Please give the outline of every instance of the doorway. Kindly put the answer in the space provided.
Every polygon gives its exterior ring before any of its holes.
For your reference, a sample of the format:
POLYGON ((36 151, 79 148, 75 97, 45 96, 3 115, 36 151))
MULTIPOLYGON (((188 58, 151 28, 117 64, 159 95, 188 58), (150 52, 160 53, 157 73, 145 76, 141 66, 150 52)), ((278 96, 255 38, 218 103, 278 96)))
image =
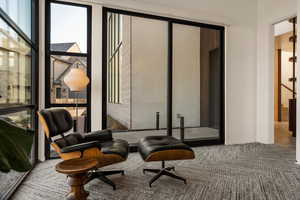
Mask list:
POLYGON ((297 60, 296 53, 296 44, 297 40, 296 35, 296 27, 297 19, 298 18, 294 17, 281 22, 274 25, 275 56, 274 65, 275 69, 274 70, 274 112, 275 130, 274 132, 275 144, 286 146, 295 146, 296 136, 296 77, 295 68, 297 60))

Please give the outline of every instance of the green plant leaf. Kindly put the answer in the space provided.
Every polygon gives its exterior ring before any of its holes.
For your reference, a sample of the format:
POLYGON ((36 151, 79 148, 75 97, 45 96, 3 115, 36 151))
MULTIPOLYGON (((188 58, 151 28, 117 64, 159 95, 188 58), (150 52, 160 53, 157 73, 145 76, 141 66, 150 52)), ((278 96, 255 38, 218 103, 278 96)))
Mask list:
POLYGON ((0 171, 5 172, 9 172, 10 169, 20 172, 24 172, 30 170, 32 166, 29 159, 29 155, 31 151, 33 140, 34 132, 31 130, 21 128, 14 125, 0 118, 0 171))

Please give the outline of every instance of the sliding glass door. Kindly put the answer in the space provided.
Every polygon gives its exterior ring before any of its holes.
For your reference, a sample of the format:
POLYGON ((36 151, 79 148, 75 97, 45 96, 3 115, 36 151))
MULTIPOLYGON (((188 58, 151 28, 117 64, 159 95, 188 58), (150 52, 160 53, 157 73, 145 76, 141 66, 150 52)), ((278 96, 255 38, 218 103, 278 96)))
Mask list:
POLYGON ((168 48, 167 43, 168 23, 164 21, 107 12, 107 32, 108 36, 107 51, 107 71, 105 79, 107 80, 107 112, 105 117, 107 121, 107 128, 113 129, 115 138, 121 138, 127 140, 131 143, 135 143, 141 138, 151 134, 159 134, 160 130, 154 131, 157 129, 166 128, 166 110, 167 78, 167 58, 168 48))
POLYGON ((179 139, 183 133, 185 142, 195 145, 212 144, 222 144, 224 136, 224 71, 224 31, 223 27, 151 15, 107 8, 104 8, 103 14, 104 18, 103 29, 103 43, 105 51, 103 51, 103 103, 102 128, 108 128, 113 130, 115 138, 122 138, 133 144, 137 143, 143 137, 151 135, 172 135, 179 139))
POLYGON ((221 88, 222 78, 221 69, 222 71, 221 58, 221 45, 220 41, 221 35, 221 31, 197 26, 173 23, 173 27, 173 95, 173 112, 172 119, 173 135, 179 138, 180 129, 181 123, 184 123, 185 140, 196 140, 219 139, 220 137, 221 98, 222 89, 221 88))

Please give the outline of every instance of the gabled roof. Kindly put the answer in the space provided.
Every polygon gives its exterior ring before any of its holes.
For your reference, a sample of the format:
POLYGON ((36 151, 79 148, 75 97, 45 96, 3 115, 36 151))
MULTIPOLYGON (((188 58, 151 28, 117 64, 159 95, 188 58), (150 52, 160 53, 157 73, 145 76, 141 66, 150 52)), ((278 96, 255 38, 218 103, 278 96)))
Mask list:
POLYGON ((60 51, 67 52, 72 46, 76 44, 77 43, 74 42, 70 43, 52 43, 50 49, 51 47, 51 51, 60 51))
POLYGON ((73 63, 72 63, 58 76, 57 80, 54 80, 58 82, 62 80, 61 79, 65 76, 65 73, 66 75, 68 71, 69 72, 72 67, 73 67, 76 62, 77 61, 78 61, 85 67, 86 67, 86 63, 84 61, 83 63, 81 59, 76 59, 78 60, 73 60, 73 63))
POLYGON ((84 68, 86 68, 87 64, 86 59, 85 59, 81 57, 70 57, 66 59, 61 56, 57 56, 51 55, 51 59, 52 58, 56 60, 60 61, 68 65, 64 71, 55 79, 57 80, 54 80, 54 84, 61 84, 62 79, 65 75, 66 73, 70 71, 70 70, 76 63, 77 62, 81 63, 84 68))

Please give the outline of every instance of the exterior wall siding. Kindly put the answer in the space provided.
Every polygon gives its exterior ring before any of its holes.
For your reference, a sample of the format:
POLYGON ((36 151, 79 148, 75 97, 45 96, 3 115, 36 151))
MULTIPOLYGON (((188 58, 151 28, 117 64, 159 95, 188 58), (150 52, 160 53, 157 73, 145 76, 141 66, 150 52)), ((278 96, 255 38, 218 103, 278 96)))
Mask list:
POLYGON ((123 23, 121 36, 122 38, 122 43, 120 61, 120 103, 118 104, 108 103, 108 115, 120 123, 128 128, 131 128, 131 91, 131 17, 129 16, 122 15, 122 23, 123 23))

